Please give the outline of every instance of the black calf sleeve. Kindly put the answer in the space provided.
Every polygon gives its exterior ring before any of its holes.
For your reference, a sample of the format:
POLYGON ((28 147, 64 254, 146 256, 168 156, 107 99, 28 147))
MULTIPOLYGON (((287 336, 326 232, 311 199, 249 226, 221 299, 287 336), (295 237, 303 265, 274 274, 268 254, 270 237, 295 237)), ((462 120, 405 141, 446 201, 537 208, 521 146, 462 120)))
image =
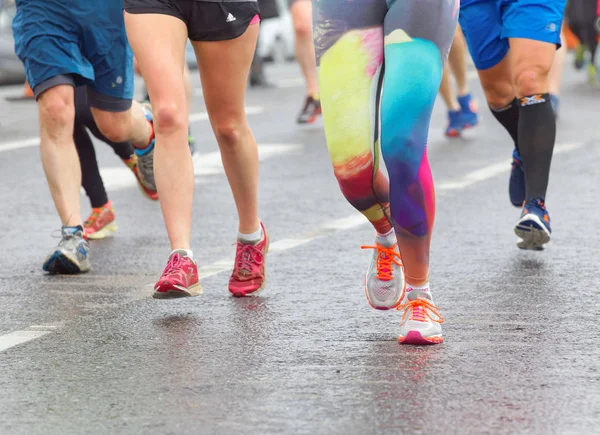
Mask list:
POLYGON ((524 97, 520 99, 520 112, 519 117, 518 140, 520 147, 520 154, 524 167, 526 186, 526 199, 539 198, 545 199, 556 134, 556 127, 554 114, 548 93, 524 97))

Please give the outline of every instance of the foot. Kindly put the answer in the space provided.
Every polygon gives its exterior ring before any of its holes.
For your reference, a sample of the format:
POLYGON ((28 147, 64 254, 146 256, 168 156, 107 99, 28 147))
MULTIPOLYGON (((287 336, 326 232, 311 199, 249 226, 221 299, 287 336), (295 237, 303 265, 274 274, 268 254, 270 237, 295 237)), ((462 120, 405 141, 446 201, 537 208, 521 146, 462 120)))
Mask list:
POLYGON ((110 201, 105 204, 98 208, 93 208, 91 214, 84 223, 84 234, 87 239, 96 240, 105 238, 110 236, 118 229, 115 220, 114 210, 110 201))
POLYGON ((203 292, 199 280, 197 266, 195 262, 187 256, 186 251, 179 250, 172 253, 160 279, 159 279, 154 288, 153 298, 158 299, 169 299, 185 297, 198 296, 203 292))
POLYGON ((320 100, 315 99, 311 96, 307 96, 304 105, 297 119, 297 123, 300 124, 314 123, 321 114, 322 113, 320 100))
POLYGON ((579 44, 576 49, 574 65, 575 69, 579 70, 582 69, 585 63, 585 53, 586 49, 585 45, 581 44, 579 44))
POLYGON ((82 226, 72 227, 62 226, 61 233, 62 238, 57 247, 46 259, 43 265, 43 270, 51 274, 75 274, 87 272, 91 269, 89 258, 89 245, 84 236, 84 230, 82 226))
POLYGON ((455 111, 448 111, 448 125, 446 130, 445 135, 449 137, 458 137, 461 133, 464 128, 464 124, 462 119, 462 115, 460 109, 455 111))
POLYGON ((243 243, 240 241, 237 242, 235 262, 233 271, 229 281, 229 290, 234 297, 254 296, 264 289, 266 283, 265 268, 265 261, 269 246, 269 238, 264 226, 261 222, 262 236, 261 240, 254 244, 243 243))
POLYGON ((387 310, 395 308, 400 304, 404 296, 405 282, 403 265, 398 250, 398 243, 388 246, 376 242, 374 246, 362 246, 361 249, 374 249, 373 256, 366 273, 365 280, 365 291, 368 302, 374 308, 380 310, 387 310))
POLYGON ((515 227, 515 233, 520 239, 516 244, 520 249, 531 250, 540 250, 544 249, 544 245, 550 242, 551 236, 550 219, 544 203, 544 200, 540 198, 535 198, 524 204, 521 216, 515 227))
POLYGON ((470 93, 463 96, 458 97, 458 101, 461 108, 460 110, 462 118, 463 124, 463 128, 465 129, 473 127, 477 125, 479 121, 478 117, 476 101, 472 97, 470 93))
POLYGON ((400 334, 398 340, 401 344, 424 345, 441 343, 443 340, 441 324, 445 321, 440 315, 439 310, 433 302, 428 284, 426 287, 417 289, 410 286, 406 287, 406 296, 403 303, 397 309, 403 313, 400 325, 400 334))
MULTIPOLYGON (((154 150, 155 140, 153 137, 152 140, 146 148, 142 149, 137 149, 135 150, 137 157, 137 165, 139 177, 138 179, 142 186, 142 190, 146 193, 148 191, 153 192, 157 192, 153 166, 154 160, 154 150)), ((142 107, 147 120, 152 123, 153 117, 150 104, 144 104, 142 107)))
POLYGON ((524 170, 522 161, 516 149, 513 152, 513 159, 509 183, 509 195, 511 204, 516 207, 521 207, 525 200, 526 192, 524 170))
POLYGON ((141 192, 149 199, 155 201, 159 200, 157 191, 149 189, 143 181, 139 170, 138 163, 138 159, 137 154, 133 154, 129 159, 123 159, 123 161, 129 168, 133 173, 136 178, 139 187, 141 192))
POLYGON ((589 65, 588 66, 588 81, 590 85, 597 85, 598 83, 597 70, 595 66, 596 65, 591 64, 589 65))

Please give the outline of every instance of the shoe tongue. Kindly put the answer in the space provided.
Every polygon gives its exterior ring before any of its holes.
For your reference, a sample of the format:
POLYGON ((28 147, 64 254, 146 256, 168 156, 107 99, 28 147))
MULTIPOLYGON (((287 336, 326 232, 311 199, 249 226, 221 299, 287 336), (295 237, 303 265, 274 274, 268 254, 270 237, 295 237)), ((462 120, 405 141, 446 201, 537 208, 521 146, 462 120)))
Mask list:
POLYGON ((413 301, 419 299, 426 299, 432 301, 432 298, 429 287, 421 288, 413 288, 407 285, 406 290, 407 298, 409 301, 413 301))
POLYGON ((79 231, 83 231, 83 228, 80 226, 64 226, 62 229, 63 235, 74 235, 78 233, 79 231))

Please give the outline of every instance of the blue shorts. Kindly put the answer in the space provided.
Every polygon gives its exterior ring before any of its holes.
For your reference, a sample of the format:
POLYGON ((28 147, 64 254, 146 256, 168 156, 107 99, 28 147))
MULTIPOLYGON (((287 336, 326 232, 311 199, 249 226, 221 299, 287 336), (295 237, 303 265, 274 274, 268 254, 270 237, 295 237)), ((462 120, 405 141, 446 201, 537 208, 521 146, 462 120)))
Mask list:
POLYGON ((508 38, 522 38, 555 44, 560 48, 560 35, 566 0, 462 0, 460 9, 459 20, 475 65, 478 70, 488 69, 498 64, 506 55, 509 49, 508 38))
MULTIPOLYGON (((123 108, 127 111, 127 99, 131 105, 134 88, 133 54, 127 40, 122 9, 122 0, 16 0, 17 13, 13 21, 13 29, 16 53, 25 66, 27 79, 37 97, 50 87, 65 83, 64 78, 70 79, 74 86, 87 85, 90 91, 90 104, 97 100, 124 100, 123 108)), ((111 108, 97 107, 106 110, 111 108)))

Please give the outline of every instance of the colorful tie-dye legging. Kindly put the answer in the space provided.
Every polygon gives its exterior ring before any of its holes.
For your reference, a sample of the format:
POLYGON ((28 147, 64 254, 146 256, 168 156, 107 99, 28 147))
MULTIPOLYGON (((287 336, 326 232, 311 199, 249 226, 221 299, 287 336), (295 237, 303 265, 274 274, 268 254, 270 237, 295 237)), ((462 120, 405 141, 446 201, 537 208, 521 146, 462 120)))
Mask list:
POLYGON ((342 191, 349 202, 366 216, 378 232, 385 233, 394 225, 405 268, 407 283, 420 286, 428 281, 430 242, 435 210, 435 197, 432 177, 427 157, 426 146, 431 113, 441 80, 443 68, 454 35, 458 13, 458 0, 336 0, 314 0, 314 33, 319 71, 320 90, 327 143, 336 176, 342 191), (379 147, 382 152, 389 175, 389 182, 379 167, 379 147))

